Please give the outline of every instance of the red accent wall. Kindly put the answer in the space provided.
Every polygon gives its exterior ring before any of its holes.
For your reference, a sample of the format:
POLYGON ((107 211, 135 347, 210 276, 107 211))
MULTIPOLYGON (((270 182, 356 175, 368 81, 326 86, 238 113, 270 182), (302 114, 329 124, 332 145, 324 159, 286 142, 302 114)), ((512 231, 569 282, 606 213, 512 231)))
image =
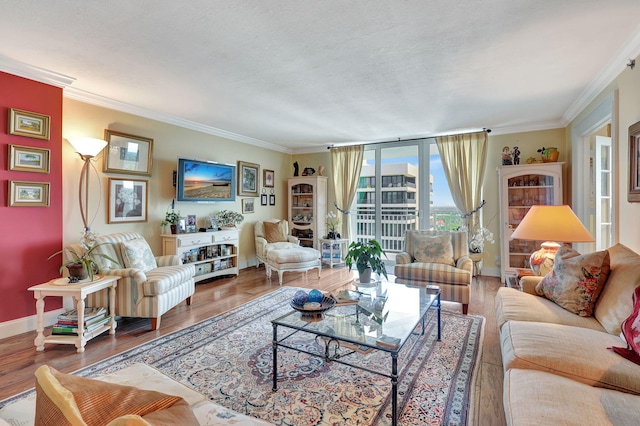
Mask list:
MULTIPOLYGON (((32 292, 27 290, 30 286, 44 282, 59 276, 58 271, 61 258, 47 260, 48 256, 62 248, 62 88, 52 86, 9 74, 0 72, 0 322, 11 320, 35 314, 35 302, 32 292), (50 207, 8 207, 8 184, 10 180, 45 182, 50 183, 50 207), (45 140, 9 134, 9 108, 15 108, 50 116, 50 140, 45 140), (50 149, 50 173, 8 171, 9 144, 50 149)), ((62 307, 61 298, 46 298, 46 311, 62 307)))

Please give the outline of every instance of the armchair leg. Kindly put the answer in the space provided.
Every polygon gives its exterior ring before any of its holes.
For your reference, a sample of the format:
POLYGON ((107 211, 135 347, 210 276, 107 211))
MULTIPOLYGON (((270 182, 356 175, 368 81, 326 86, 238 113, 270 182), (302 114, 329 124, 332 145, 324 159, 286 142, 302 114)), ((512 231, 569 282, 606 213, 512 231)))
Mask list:
POLYGON ((468 304, 462 304, 462 311, 465 316, 468 312, 468 304))
POLYGON ((158 318, 151 318, 151 328, 152 330, 156 330, 159 328, 160 324, 160 317, 156 317, 158 318))
POLYGON ((186 304, 190 306, 191 304, 191 296, 189 296, 186 300, 186 304))

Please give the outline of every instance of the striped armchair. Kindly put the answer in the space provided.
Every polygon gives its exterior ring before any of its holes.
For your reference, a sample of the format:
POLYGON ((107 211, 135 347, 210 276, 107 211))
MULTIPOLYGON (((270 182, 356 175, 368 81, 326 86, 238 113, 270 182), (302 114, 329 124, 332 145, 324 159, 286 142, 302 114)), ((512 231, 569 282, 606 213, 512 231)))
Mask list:
POLYGON ((426 231, 410 230, 406 232, 404 251, 397 254, 394 272, 397 282, 413 285, 421 285, 434 284, 440 287, 442 300, 462 303, 463 313, 467 314, 473 271, 473 263, 469 255, 466 232, 443 231, 426 231), (450 247, 448 238, 441 238, 447 234, 450 238, 450 247), (438 247, 437 242, 443 243, 440 245, 447 247, 438 247), (443 252, 446 256, 440 256, 443 252), (416 258, 423 260, 418 262, 416 258), (432 261, 424 261, 432 258, 432 261), (427 244, 431 241, 432 245, 427 244))
MULTIPOLYGON (((195 291, 195 268, 193 264, 183 265, 177 255, 154 256, 143 237, 137 233, 118 233, 96 237, 96 244, 100 244, 93 253, 101 253, 119 261, 118 265, 102 257, 96 257, 96 261, 99 265, 99 274, 120 276, 116 291, 115 313, 117 316, 151 318, 151 329, 159 329, 161 315, 186 299, 188 306, 195 291)), ((108 306, 108 292, 102 291, 87 296, 87 306, 108 306)), ((78 244, 70 246, 78 250, 78 244)), ((68 259, 65 250, 65 258, 68 259)))

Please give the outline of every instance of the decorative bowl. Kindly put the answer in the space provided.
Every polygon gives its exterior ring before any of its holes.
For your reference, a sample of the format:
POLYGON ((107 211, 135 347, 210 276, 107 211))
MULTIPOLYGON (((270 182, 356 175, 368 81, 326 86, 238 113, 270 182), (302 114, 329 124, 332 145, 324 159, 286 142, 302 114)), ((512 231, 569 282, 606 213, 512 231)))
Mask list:
POLYGON ((292 308, 296 310, 305 314, 314 314, 321 313, 330 309, 335 305, 335 299, 327 296, 323 296, 322 302, 307 302, 301 305, 297 304, 292 301, 290 304, 292 308))

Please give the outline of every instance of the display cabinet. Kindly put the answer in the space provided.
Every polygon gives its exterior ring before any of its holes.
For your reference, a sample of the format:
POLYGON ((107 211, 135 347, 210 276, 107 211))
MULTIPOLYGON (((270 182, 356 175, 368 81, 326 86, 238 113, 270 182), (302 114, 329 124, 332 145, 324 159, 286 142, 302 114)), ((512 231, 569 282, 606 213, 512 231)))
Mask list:
POLYGON ((289 227, 291 234, 299 239, 301 246, 320 249, 319 238, 325 237, 327 206, 327 177, 323 176, 308 176, 304 177, 294 177, 288 179, 289 207, 289 227))
POLYGON ((196 270, 195 282, 223 275, 239 275, 238 259, 239 247, 239 229, 218 231, 178 234, 162 234, 162 245, 163 255, 178 255, 181 259, 183 264, 193 263, 196 270))
POLYGON ((511 235, 532 205, 561 205, 563 201, 562 186, 562 172, 564 163, 559 162, 539 163, 524 165, 498 166, 499 179, 501 262, 501 271, 503 281, 507 275, 517 275, 518 269, 530 267, 529 260, 532 253, 540 248, 542 241, 531 241, 515 239, 511 240, 511 235))

